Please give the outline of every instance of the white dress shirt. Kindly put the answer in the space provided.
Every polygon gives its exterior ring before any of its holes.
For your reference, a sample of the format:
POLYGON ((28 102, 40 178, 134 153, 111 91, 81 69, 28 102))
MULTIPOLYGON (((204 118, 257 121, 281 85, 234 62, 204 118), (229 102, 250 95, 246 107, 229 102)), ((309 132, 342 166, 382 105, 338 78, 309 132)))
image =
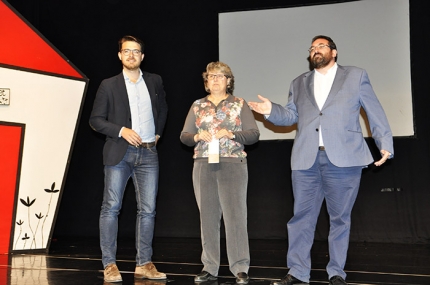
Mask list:
MULTIPOLYGON (((335 63, 327 72, 325 75, 315 70, 314 81, 314 94, 316 102, 320 110, 322 110, 331 89, 336 73, 338 65, 335 63)), ((319 125, 319 146, 324 146, 322 135, 322 129, 319 125)))

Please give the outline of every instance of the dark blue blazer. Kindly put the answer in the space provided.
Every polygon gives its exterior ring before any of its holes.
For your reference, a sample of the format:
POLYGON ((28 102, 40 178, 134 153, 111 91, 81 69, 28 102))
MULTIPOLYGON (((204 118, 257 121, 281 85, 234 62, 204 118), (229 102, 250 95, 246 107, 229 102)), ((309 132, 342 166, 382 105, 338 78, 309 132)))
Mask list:
MULTIPOLYGON (((129 145, 126 140, 118 136, 122 127, 132 128, 131 121, 131 114, 128 96, 123 73, 121 73, 113 77, 103 80, 97 92, 89 122, 92 129, 106 135, 106 141, 103 151, 103 161, 104 165, 117 165, 123 158, 129 145)), ((168 108, 166 101, 166 96, 163 85, 162 78, 158 75, 142 71, 144 80, 148 89, 151 101, 155 127, 155 135, 162 135, 166 121, 168 108)))

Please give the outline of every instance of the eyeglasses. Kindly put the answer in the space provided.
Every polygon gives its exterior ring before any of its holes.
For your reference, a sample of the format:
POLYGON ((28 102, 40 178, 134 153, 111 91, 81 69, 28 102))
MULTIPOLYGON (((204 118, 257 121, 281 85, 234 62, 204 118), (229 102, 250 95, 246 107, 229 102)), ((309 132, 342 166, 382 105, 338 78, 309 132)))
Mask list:
POLYGON ((220 80, 224 79, 224 77, 227 77, 223 74, 208 74, 207 77, 210 80, 214 80, 216 78, 220 80))
POLYGON ((326 47, 330 47, 329 45, 321 44, 320 44, 316 46, 312 46, 308 49, 309 53, 313 52, 317 49, 319 50, 326 47))
POLYGON ((131 52, 134 55, 138 55, 142 52, 140 50, 136 49, 130 50, 132 49, 122 49, 121 52, 126 56, 130 55, 131 52))

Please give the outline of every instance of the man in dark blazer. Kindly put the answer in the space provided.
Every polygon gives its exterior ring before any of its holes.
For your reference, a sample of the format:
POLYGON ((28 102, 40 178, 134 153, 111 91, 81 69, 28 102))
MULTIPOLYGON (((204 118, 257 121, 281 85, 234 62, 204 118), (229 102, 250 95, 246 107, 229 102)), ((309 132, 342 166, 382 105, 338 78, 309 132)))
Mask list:
POLYGON ((109 282, 121 282, 122 278, 116 264, 117 235, 118 227, 118 215, 122 205, 122 200, 128 179, 131 177, 135 188, 137 204, 136 237, 136 261, 135 278, 166 279, 166 275, 157 271, 151 260, 152 254, 152 243, 155 219, 156 198, 158 189, 158 182, 159 166, 156 145, 163 132, 167 116, 167 105, 161 76, 140 70, 140 65, 144 57, 143 51, 144 47, 143 42, 134 36, 125 36, 120 39, 118 56, 123 65, 123 72, 102 82, 97 92, 96 97, 90 119, 90 126, 96 131, 106 135, 106 140, 103 151, 105 182, 103 200, 100 216, 100 241, 104 271, 104 281, 109 282))
POLYGON ((317 220, 323 200, 325 199, 330 219, 329 248, 330 260, 326 268, 331 285, 346 285, 344 267, 346 261, 350 230, 350 215, 358 193, 362 169, 372 162, 373 158, 363 137, 359 119, 360 109, 363 108, 366 112, 373 138, 383 157, 374 164, 379 167, 389 158, 393 157, 393 143, 392 134, 385 113, 374 92, 365 69, 349 66, 341 66, 336 63, 337 55, 336 45, 330 37, 320 35, 313 38, 309 58, 314 70, 305 73, 293 80, 290 87, 288 103, 285 107, 274 103, 259 95, 262 102, 248 102, 252 109, 257 112, 266 115, 266 119, 276 125, 291 125, 297 123, 297 132, 293 147, 291 160, 294 201, 294 215, 288 223, 288 231, 289 247, 287 257, 288 274, 279 281, 272 282, 276 285, 309 284, 311 264, 310 255, 317 220))

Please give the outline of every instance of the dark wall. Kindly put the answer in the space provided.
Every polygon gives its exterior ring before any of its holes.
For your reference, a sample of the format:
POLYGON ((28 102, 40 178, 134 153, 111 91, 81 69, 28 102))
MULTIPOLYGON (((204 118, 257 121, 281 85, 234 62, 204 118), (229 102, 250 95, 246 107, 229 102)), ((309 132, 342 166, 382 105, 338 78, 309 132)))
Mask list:
MULTIPOLYGON (((312 3, 343 2, 342 1, 244 0, 193 1, 161 0, 156 1, 110 0, 39 1, 12 0, 8 1, 78 68, 90 79, 70 165, 55 228, 54 237, 66 236, 98 236, 98 217, 102 198, 103 182, 102 150, 104 137, 92 131, 88 125, 88 121, 96 91, 102 79, 118 74, 122 70, 117 55, 117 39, 126 34, 136 35, 146 42, 144 69, 159 74, 163 77, 170 110, 166 129, 158 148, 160 159, 160 177, 156 229, 156 236, 181 237, 199 237, 200 233, 198 210, 194 198, 191 176, 192 168, 192 150, 180 143, 179 136, 187 112, 193 101, 206 95, 201 77, 207 63, 218 60, 218 12, 225 11, 297 6, 312 3)), ((353 213, 352 241, 402 242, 429 242, 430 238, 430 153, 428 98, 428 68, 430 61, 427 53, 430 21, 422 2, 410 0, 411 36, 411 64, 416 136, 412 138, 395 138, 395 158, 380 168, 372 166, 364 170, 360 192, 353 213), (403 191, 381 192, 384 187, 398 187, 403 191)), ((292 213, 292 199, 289 162, 292 144, 290 140, 262 141, 247 148, 249 163, 248 221, 250 238, 286 238, 285 226, 292 213)), ((130 182, 127 189, 120 219, 120 236, 133 236, 136 209, 133 188, 130 182)), ((316 234, 316 239, 326 239, 328 228, 327 215, 322 213, 316 234)), ((369 144, 377 160, 379 154, 373 142, 369 140, 369 144)), ((315 35, 308 35, 310 40, 315 35)))

